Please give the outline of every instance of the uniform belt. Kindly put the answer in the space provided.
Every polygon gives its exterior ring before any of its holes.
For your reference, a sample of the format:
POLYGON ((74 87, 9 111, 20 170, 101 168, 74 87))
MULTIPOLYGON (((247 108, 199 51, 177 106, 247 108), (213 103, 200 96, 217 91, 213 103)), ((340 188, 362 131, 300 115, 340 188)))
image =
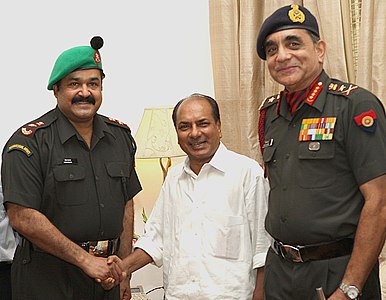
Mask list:
POLYGON ((282 242, 275 240, 274 241, 271 247, 277 255, 281 256, 281 257, 290 262, 296 263, 300 263, 310 261, 328 259, 348 255, 352 252, 353 244, 353 239, 349 238, 345 238, 340 240, 328 243, 301 246, 299 245, 294 246, 285 244, 282 242))
POLYGON ((98 241, 76 242, 80 246, 89 253, 94 256, 103 257, 107 257, 114 254, 118 252, 119 246, 119 238, 115 239, 98 241))

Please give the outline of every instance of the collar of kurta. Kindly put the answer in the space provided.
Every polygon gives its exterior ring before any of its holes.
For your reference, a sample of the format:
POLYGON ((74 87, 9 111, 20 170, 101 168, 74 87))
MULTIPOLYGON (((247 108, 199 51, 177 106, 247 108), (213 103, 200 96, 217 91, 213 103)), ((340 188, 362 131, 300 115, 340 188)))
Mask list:
MULTIPOLYGON (((211 160, 206 164, 208 164, 212 166, 214 168, 222 172, 226 172, 226 168, 224 163, 226 154, 228 150, 222 142, 220 142, 219 146, 211 160)), ((184 172, 192 176, 197 177, 197 175, 191 170, 189 157, 186 157, 182 168, 184 172)), ((206 165, 204 164, 203 168, 206 165)))

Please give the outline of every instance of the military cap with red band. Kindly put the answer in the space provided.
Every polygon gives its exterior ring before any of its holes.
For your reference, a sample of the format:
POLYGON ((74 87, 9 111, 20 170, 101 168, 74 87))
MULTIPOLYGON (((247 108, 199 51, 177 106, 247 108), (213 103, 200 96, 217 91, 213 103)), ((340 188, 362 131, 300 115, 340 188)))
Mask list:
POLYGON ((301 29, 306 29, 314 34, 319 38, 319 29, 317 21, 315 17, 311 13, 311 12, 304 7, 297 5, 289 5, 278 9, 264 21, 260 29, 257 40, 257 53, 261 59, 266 60, 265 46, 264 45, 266 38, 272 33, 287 29, 292 29, 296 28, 301 29))

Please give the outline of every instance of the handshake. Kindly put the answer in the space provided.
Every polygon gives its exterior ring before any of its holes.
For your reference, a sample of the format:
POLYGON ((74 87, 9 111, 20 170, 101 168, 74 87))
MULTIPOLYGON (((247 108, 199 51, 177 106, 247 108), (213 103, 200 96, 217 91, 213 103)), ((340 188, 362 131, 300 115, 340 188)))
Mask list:
POLYGON ((131 278, 131 273, 128 273, 128 269, 125 265, 123 260, 121 260, 117 255, 113 255, 103 259, 105 262, 105 267, 107 266, 107 268, 103 268, 101 269, 102 273, 101 277, 94 277, 96 281, 100 283, 104 290, 108 290, 121 283, 125 280, 131 278))
POLYGON ((85 256, 81 263, 81 268, 87 275, 96 280, 105 290, 109 290, 115 286, 121 284, 121 299, 131 299, 131 294, 129 281, 133 272, 152 262, 153 260, 151 256, 141 249, 137 248, 133 252, 123 259, 122 259, 115 255, 110 256, 106 258, 94 256, 84 252, 85 256))
POLYGON ((81 260, 79 266, 89 277, 94 278, 96 282, 100 283, 104 290, 109 290, 119 284, 127 282, 127 286, 129 287, 129 280, 131 277, 131 271, 129 274, 129 267, 127 264, 130 255, 123 260, 115 255, 110 256, 106 258, 91 255, 85 252, 85 256, 79 259, 81 260))

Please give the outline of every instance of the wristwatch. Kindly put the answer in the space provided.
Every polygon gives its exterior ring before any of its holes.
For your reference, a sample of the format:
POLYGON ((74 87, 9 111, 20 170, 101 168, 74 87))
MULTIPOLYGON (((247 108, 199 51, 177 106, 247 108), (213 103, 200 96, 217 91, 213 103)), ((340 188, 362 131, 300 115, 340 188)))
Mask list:
POLYGON ((361 294, 358 288, 354 285, 349 285, 342 282, 339 287, 348 298, 352 300, 359 299, 359 297, 361 294))

